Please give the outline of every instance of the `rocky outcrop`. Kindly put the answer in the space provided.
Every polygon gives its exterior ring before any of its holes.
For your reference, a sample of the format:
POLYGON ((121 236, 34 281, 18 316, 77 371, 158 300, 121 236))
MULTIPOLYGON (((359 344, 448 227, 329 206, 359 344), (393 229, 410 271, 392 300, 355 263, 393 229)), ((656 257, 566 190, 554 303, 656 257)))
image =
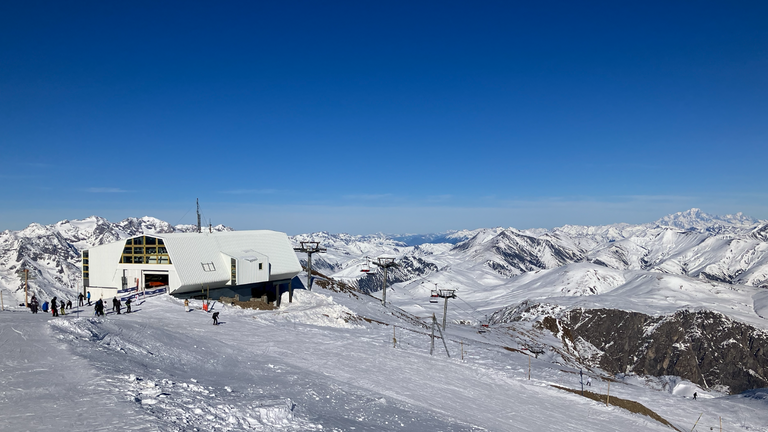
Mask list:
POLYGON ((768 333, 711 311, 680 311, 670 316, 654 317, 640 313, 609 309, 594 309, 590 310, 570 310, 558 319, 569 327, 573 338, 581 338, 605 353, 600 357, 600 367, 615 373, 628 372, 655 376, 672 375, 679 376, 705 387, 719 385, 728 387, 732 393, 768 386, 768 333))

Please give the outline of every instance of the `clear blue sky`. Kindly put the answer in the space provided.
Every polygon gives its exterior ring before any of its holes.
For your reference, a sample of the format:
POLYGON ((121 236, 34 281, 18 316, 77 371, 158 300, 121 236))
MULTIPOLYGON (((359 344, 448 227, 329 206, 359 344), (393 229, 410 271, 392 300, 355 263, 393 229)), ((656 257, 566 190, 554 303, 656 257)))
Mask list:
POLYGON ((290 232, 419 233, 494 226, 551 227, 566 224, 640 223, 695 206, 714 214, 741 212, 768 220, 768 2, 751 2, 410 2, 177 2, 2 2, 0 13, 0 230, 97 215, 113 220, 149 215, 175 223, 194 223, 194 201, 199 197, 205 218, 240 229, 273 229, 290 232))

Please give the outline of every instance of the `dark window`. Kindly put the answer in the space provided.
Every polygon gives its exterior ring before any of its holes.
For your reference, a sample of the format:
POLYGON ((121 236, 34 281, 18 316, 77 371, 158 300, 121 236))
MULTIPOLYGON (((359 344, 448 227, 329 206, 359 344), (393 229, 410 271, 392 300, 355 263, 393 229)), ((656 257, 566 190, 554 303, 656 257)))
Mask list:
POLYGON ((133 263, 135 264, 139 264, 144 263, 144 257, 142 256, 134 256, 133 259, 133 263))
POLYGON ((133 239, 133 244, 136 245, 142 245, 143 243, 143 237, 138 237, 133 239))
POLYGON ((142 247, 134 247, 133 250, 133 254, 135 255, 139 255, 144 254, 144 248, 142 247))
POLYGON ((131 254, 133 249, 130 247, 125 247, 123 253, 124 254, 131 254))
POLYGON ((147 247, 145 248, 147 256, 148 255, 153 255, 157 253, 157 248, 155 247, 147 247))
POLYGON ((158 253, 161 254, 166 254, 168 253, 166 248, 164 247, 158 247, 158 253))
POLYGON ((128 245, 132 245, 133 243, 132 244, 132 239, 127 239, 125 244, 128 246, 128 245))
POLYGON ((160 245, 164 245, 164 243, 163 239, 157 239, 157 244, 160 245))
POLYGON ((132 263, 132 257, 130 256, 123 256, 122 262, 125 263, 132 263))
POLYGON ((145 245, 156 245, 156 243, 157 239, 155 238, 150 237, 146 237, 145 239, 146 241, 145 245))
POLYGON ((259 263, 258 267, 260 271, 261 270, 263 269, 263 263, 259 263))

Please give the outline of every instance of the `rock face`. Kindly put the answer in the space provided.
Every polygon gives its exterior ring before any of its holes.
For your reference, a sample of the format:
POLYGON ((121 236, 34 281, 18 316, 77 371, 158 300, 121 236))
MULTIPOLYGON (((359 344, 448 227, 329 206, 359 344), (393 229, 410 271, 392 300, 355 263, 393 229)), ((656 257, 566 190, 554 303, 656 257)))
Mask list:
POLYGON ((594 309, 590 310, 573 310, 563 313, 558 320, 569 328, 573 339, 581 338, 605 353, 600 358, 600 366, 613 373, 626 372, 657 376, 670 375, 679 376, 705 387, 719 385, 728 387, 732 393, 768 386, 768 332, 734 321, 719 313, 708 311, 680 311, 671 316, 654 317, 640 313, 609 309, 594 309))

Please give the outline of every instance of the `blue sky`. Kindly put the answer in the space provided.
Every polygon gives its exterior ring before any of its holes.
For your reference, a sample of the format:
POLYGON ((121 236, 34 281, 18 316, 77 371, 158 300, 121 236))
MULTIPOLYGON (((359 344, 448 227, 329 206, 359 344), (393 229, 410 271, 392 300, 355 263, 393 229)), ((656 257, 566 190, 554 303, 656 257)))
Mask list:
POLYGON ((97 215, 113 220, 150 215, 175 223, 194 223, 194 200, 199 197, 205 219, 242 229, 275 229, 294 234, 308 231, 414 233, 495 226, 550 227, 566 224, 642 223, 695 206, 713 214, 742 213, 768 220, 768 183, 765 172, 768 138, 768 2, 394 2, 132 2, 3 2, 0 16, 0 230, 97 215))

